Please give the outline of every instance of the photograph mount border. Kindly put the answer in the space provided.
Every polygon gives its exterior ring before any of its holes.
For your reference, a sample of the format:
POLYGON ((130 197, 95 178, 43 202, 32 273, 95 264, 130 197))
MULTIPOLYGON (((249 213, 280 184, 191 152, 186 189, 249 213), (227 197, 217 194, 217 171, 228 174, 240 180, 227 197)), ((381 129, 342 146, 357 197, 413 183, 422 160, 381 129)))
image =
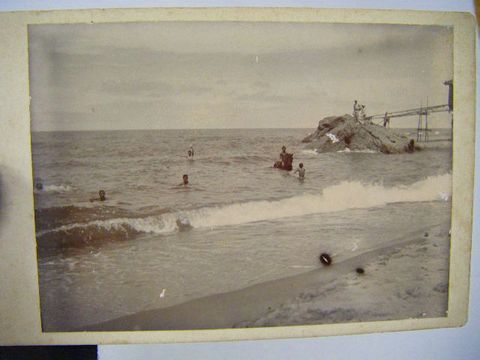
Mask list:
POLYGON ((0 318, 3 325, 0 329, 0 343, 4 345, 37 344, 82 344, 167 343, 311 337, 462 326, 467 322, 472 227, 475 130, 475 20, 470 13, 383 10, 262 8, 178 8, 149 9, 107 9, 0 13, 0 45, 3 50, 0 59, 0 78, 4 79, 0 92, 0 119, 0 133, 4 134, 4 141, 0 142, 0 253, 3 259, 0 263, 0 286, 2 293, 0 300, 0 318), (453 129, 452 214, 451 248, 448 316, 444 318, 403 320, 265 328, 172 331, 45 333, 41 329, 33 197, 29 96, 28 25, 51 24, 140 22, 158 22, 162 21, 309 22, 452 26, 454 34, 454 98, 455 118, 466 120, 456 122, 453 129))

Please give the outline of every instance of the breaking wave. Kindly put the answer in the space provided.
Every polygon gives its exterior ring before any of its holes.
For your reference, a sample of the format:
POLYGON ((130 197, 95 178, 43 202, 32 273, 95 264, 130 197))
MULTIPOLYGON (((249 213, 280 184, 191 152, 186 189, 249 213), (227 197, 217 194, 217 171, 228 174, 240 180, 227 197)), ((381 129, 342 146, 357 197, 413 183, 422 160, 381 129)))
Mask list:
POLYGON ((40 246, 77 245, 92 243, 98 241, 126 239, 136 234, 145 233, 163 234, 179 231, 179 219, 187 219, 192 228, 214 228, 224 226, 244 224, 262 221, 268 221, 284 218, 354 209, 376 207, 392 203, 405 202, 448 201, 451 196, 451 174, 445 174, 438 176, 432 176, 408 186, 387 187, 373 184, 368 185, 357 182, 349 182, 345 181, 325 188, 321 194, 306 194, 273 201, 254 201, 202 208, 183 212, 173 212, 150 216, 133 218, 125 217, 91 221, 64 225, 51 229, 44 230, 37 233, 40 246))
POLYGON ((375 207, 398 202, 446 201, 451 197, 451 174, 438 176, 431 177, 408 186, 392 187, 385 187, 381 185, 366 185, 359 182, 344 182, 325 188, 320 195, 305 194, 275 201, 254 201, 223 206, 198 209, 186 214, 194 228, 214 227, 240 224, 320 213, 335 212, 350 209, 375 207))

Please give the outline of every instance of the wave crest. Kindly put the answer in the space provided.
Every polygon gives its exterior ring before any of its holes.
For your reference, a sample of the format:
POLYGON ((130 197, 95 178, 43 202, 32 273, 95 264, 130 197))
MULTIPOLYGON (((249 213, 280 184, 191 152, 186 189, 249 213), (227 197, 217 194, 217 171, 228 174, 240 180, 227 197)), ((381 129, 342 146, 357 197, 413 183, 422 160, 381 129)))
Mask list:
POLYGON ((387 187, 373 184, 368 185, 357 182, 343 182, 325 188, 321 194, 306 194, 273 201, 253 201, 212 207, 208 207, 182 212, 166 213, 154 216, 135 218, 126 217, 91 221, 84 223, 74 223, 38 232, 39 244, 65 243, 65 239, 72 239, 72 244, 79 242, 89 243, 106 239, 125 239, 139 233, 147 233, 164 234, 179 230, 178 223, 179 218, 185 218, 189 221, 189 225, 194 228, 213 228, 223 226, 236 225, 313 214, 382 206, 390 203, 405 202, 448 201, 451 196, 451 174, 445 174, 438 176, 432 176, 408 186, 387 187))

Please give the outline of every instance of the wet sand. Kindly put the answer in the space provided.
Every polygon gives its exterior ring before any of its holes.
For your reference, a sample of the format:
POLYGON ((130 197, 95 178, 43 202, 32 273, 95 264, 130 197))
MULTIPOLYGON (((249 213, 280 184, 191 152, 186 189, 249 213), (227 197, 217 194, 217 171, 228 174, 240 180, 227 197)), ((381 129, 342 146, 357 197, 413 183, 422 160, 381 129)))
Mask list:
POLYGON ((84 331, 173 330, 299 325, 376 320, 388 320, 421 317, 444 317, 448 308, 445 294, 448 290, 448 256, 449 248, 448 225, 438 225, 410 235, 394 246, 374 250, 338 263, 333 259, 332 266, 324 266, 319 263, 319 268, 303 274, 259 284, 235 291, 208 296, 166 308, 145 311, 89 326, 77 330, 84 331), (358 266, 365 270, 364 275, 356 272, 358 266))

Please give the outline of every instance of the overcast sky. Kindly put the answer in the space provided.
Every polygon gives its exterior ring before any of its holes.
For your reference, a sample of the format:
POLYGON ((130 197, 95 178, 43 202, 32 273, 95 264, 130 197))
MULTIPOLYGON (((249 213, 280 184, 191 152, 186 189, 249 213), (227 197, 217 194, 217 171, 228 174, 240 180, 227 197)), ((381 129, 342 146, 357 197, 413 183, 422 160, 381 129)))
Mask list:
MULTIPOLYGON (((453 77, 452 33, 448 28, 424 26, 274 23, 190 22, 162 22, 155 23, 53 25, 34 25, 29 27, 29 35, 32 129, 36 131, 44 130, 149 129, 196 128, 259 128, 314 127, 322 117, 351 113, 354 98, 366 106, 367 114, 406 109, 427 104, 431 105, 446 104, 448 89, 442 82, 453 77)), ((416 127, 417 118, 392 120, 392 126, 416 127)), ((431 119, 440 127, 449 127, 448 114, 437 114, 431 119)))

